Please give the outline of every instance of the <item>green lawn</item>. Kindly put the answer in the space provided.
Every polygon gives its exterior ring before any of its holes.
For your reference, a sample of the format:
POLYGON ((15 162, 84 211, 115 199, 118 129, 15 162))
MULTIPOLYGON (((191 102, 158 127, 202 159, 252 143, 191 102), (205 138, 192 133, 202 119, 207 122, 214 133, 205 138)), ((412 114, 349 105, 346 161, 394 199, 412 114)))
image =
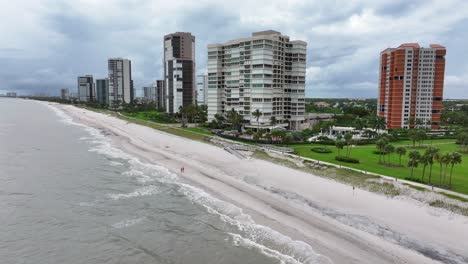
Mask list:
POLYGON ((167 114, 163 112, 153 111, 143 111, 139 112, 133 113, 128 113, 126 112, 121 114, 148 121, 165 124, 171 123, 167 118, 165 115, 167 114), (164 115, 165 117, 165 118, 163 117, 164 115))
MULTIPOLYGON (((407 154, 414 149, 408 148, 406 156, 402 156, 402 163, 403 167, 389 167, 378 164, 379 160, 379 155, 373 153, 376 149, 375 145, 369 145, 352 147, 351 153, 350 157, 359 159, 361 163, 357 164, 347 163, 336 161, 337 149, 335 146, 327 146, 333 153, 317 153, 310 150, 315 146, 322 146, 324 145, 310 144, 290 145, 298 155, 305 157, 324 161, 345 166, 403 179, 410 177, 410 168, 406 167, 408 160, 407 154)), ((455 165, 453 172, 453 176, 452 180, 453 190, 461 193, 468 194, 468 154, 462 154, 462 163, 455 165)), ((450 139, 436 140, 432 142, 433 146, 438 147, 442 153, 454 151, 459 151, 458 147, 451 138, 450 139)), ((433 168, 432 177, 435 184, 439 183, 439 163, 434 163, 433 168)), ((411 140, 391 143, 396 146, 405 146, 410 147, 412 144, 411 140)), ((397 165, 399 164, 399 159, 398 154, 394 153, 390 155, 390 162, 397 165)), ((422 174, 422 167, 420 166, 414 170, 414 177, 420 178, 422 174)), ((429 165, 426 169, 425 181, 427 182, 429 173, 429 165)), ((346 147, 341 151, 341 155, 345 155, 346 147)), ((425 141, 424 145, 430 145, 430 141, 425 141)), ((415 149, 422 153, 425 149, 415 149)), ((447 181, 450 168, 450 164, 447 175, 447 181)))

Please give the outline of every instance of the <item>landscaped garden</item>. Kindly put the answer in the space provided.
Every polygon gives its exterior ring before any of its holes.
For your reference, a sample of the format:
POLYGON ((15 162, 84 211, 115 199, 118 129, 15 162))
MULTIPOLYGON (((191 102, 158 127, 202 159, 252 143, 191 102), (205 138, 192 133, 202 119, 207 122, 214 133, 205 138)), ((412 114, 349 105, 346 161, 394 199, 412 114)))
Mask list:
MULTIPOLYGON (((427 140, 420 146, 416 145, 413 149, 413 142, 409 140, 396 142, 391 143, 393 149, 390 148, 386 151, 375 144, 359 146, 349 146, 349 150, 345 144, 343 148, 328 146, 330 153, 321 153, 311 149, 318 147, 323 147, 323 145, 310 143, 304 144, 296 144, 288 145, 300 156, 332 163, 398 178, 422 182, 428 184, 431 176, 431 181, 436 187, 440 185, 451 189, 458 192, 468 194, 468 154, 459 153, 461 147, 452 139, 440 139, 431 141, 427 140), (450 174, 452 167, 450 160, 444 161, 444 154, 458 152, 461 158, 461 163, 454 163, 452 176, 450 188, 450 174), (408 154, 414 151, 418 152, 420 156, 417 167, 408 167, 410 159, 408 154), (337 156, 342 157, 348 157, 354 159, 359 160, 359 163, 342 162, 335 159, 337 156), (396 152, 398 148, 405 148, 405 153, 400 155, 396 152), (433 158, 425 161, 421 157, 432 157, 433 158), (423 155, 427 152, 431 152, 432 149, 433 153, 428 155, 423 155), (424 170, 424 179, 422 179, 423 171, 424 170), (432 173, 430 164, 432 161, 432 173), (413 168, 413 176, 411 176, 413 168)), ((446 159, 451 158, 446 155, 446 159)))

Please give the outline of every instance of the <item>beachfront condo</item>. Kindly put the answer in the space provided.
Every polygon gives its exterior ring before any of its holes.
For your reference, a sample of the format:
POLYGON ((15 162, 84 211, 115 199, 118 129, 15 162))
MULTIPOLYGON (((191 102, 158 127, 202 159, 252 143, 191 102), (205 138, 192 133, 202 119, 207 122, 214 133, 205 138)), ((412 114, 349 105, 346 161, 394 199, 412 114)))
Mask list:
POLYGON ((191 104, 195 104, 196 87, 195 86, 195 37, 191 33, 183 32, 178 32, 164 36, 164 62, 165 94, 165 109, 167 113, 177 113, 181 107, 187 106, 191 104))
POLYGON ((253 33, 251 37, 232 40, 222 44, 208 44, 208 93, 207 97, 208 111, 208 121, 214 120, 216 114, 222 115, 233 109, 242 115, 246 128, 258 129, 258 127, 268 129, 280 126, 295 130, 302 129, 305 117, 305 84, 307 43, 299 40, 291 41, 288 36, 284 36, 280 32, 270 30, 253 33), (259 117, 255 115, 256 110, 262 113, 259 117))
POLYGON ((86 75, 82 76, 78 76, 77 81, 77 86, 78 100, 81 102, 85 102, 94 101, 95 99, 95 93, 94 86, 93 75, 86 75))
POLYGON ((166 109, 165 104, 166 106, 166 100, 165 91, 166 93, 165 84, 164 86, 165 82, 164 80, 158 80, 152 85, 155 86, 156 98, 156 107, 159 109, 166 109))
POLYGON ((208 84, 207 79, 207 75, 205 74, 201 75, 197 75, 197 104, 200 105, 206 105, 207 91, 207 86, 208 84))
POLYGON ((401 44, 398 48, 388 48, 381 52, 380 57, 380 79, 377 111, 378 115, 385 118, 387 128, 411 128, 416 127, 437 129, 440 126, 441 114, 443 107, 443 99, 445 64, 446 48, 440 45, 433 44, 426 48, 421 47, 416 43, 401 44))
POLYGON ((108 78, 103 78, 105 79, 96 79, 96 94, 97 102, 100 104, 108 104, 108 100, 109 98, 108 94, 109 90, 109 82, 108 78))
POLYGON ((109 90, 109 107, 114 108, 119 107, 123 102, 128 104, 132 102, 134 98, 133 83, 132 77, 131 62, 129 59, 117 58, 109 58, 108 61, 108 68, 109 90))

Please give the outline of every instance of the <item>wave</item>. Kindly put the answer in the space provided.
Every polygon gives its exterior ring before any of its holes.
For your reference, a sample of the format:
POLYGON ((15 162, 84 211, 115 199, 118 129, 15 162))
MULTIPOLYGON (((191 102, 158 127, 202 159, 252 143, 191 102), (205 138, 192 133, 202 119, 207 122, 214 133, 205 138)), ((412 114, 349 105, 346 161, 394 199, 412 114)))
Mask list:
POLYGON ((151 186, 145 186, 141 188, 139 188, 132 192, 128 193, 108 194, 108 197, 112 199, 112 200, 116 200, 132 198, 142 196, 148 196, 156 194, 160 192, 160 188, 154 185, 149 185, 151 186))
POLYGON ((144 219, 144 217, 140 217, 142 218, 128 219, 124 220, 116 223, 111 226, 115 228, 117 229, 120 229, 132 226, 137 224, 143 221, 144 219))

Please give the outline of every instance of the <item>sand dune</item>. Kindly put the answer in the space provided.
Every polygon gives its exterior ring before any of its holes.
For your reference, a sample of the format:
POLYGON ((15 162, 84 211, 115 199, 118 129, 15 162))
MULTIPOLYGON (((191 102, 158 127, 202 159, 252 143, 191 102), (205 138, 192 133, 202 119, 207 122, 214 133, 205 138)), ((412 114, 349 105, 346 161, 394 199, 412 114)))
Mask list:
POLYGON ((75 121, 104 131, 112 140, 114 146, 138 157, 145 162, 159 164, 179 174, 192 184, 198 186, 219 198, 239 206, 259 224, 269 227, 296 240, 303 241, 311 246, 313 250, 327 257, 334 263, 468 263, 468 218, 450 213, 442 209, 432 208, 409 198, 401 197, 391 198, 361 190, 352 191, 352 187, 340 183, 257 159, 241 159, 216 146, 186 139, 127 122, 113 117, 65 105, 53 105, 68 114, 75 121), (179 173, 182 166, 186 169, 184 173, 179 173))

